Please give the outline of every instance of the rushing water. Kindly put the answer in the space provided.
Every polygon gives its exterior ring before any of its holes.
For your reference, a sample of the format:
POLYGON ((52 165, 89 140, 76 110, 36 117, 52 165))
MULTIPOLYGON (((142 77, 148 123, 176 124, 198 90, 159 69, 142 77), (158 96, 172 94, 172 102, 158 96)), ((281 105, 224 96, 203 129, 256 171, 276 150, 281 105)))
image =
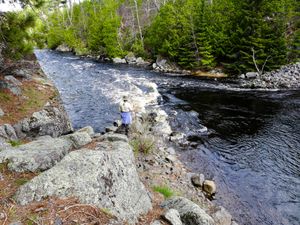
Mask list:
POLYGON ((202 172, 209 178, 214 179, 219 187, 216 201, 227 208, 240 224, 300 224, 300 93, 299 91, 269 92, 241 91, 232 84, 220 84, 214 81, 205 81, 187 77, 168 76, 141 69, 115 65, 98 63, 66 54, 60 54, 48 51, 35 51, 45 73, 52 79, 59 90, 66 108, 75 128, 92 125, 96 130, 100 131, 118 117, 117 103, 120 97, 129 90, 134 90, 142 94, 146 91, 145 82, 156 82, 163 97, 163 107, 169 114, 171 123, 174 129, 186 133, 189 137, 190 145, 183 148, 181 156, 188 166, 196 172, 202 172), (203 136, 201 123, 209 129, 203 136))

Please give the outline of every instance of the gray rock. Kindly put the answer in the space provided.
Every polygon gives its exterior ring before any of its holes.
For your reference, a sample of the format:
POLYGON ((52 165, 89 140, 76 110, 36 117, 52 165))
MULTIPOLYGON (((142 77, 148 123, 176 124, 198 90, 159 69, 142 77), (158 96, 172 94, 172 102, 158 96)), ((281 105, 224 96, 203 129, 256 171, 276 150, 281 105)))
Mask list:
POLYGON ((156 220, 150 223, 152 224, 149 225, 162 225, 162 223, 158 220, 156 220))
POLYGON ((107 133, 103 135, 103 139, 113 142, 115 141, 119 141, 128 142, 128 139, 126 135, 114 133, 107 133))
POLYGON ((172 209, 171 208, 175 209, 179 212, 181 219, 182 222, 186 225, 212 225, 214 224, 214 220, 201 208, 198 205, 187 199, 182 197, 175 197, 165 201, 161 206, 168 209, 172 209))
POLYGON ((22 225, 24 224, 20 221, 16 221, 9 223, 9 225, 22 225))
POLYGON ((202 187, 202 186, 204 182, 205 178, 203 174, 194 174, 191 178, 192 184, 197 187, 202 187))
POLYGON ((126 64, 126 60, 124 59, 122 59, 117 57, 112 59, 113 63, 120 64, 126 64))
POLYGON ((73 50, 66 45, 64 44, 61 45, 59 45, 56 49, 56 51, 66 52, 70 52, 73 50))
POLYGON ((245 74, 245 78, 249 79, 253 79, 259 76, 260 75, 256 72, 248 72, 245 74))
POLYGON ((218 206, 217 209, 217 211, 212 214, 212 216, 214 220, 216 225, 231 225, 232 223, 232 217, 230 213, 223 207, 222 206, 218 206))
POLYGON ((5 124, 1 126, 0 127, 0 138, 4 139, 5 140, 17 140, 18 138, 16 133, 14 127, 13 127, 9 124, 5 124))
POLYGON ((14 76, 22 78, 29 79, 32 77, 31 72, 25 69, 21 69, 13 71, 14 76))
POLYGON ((91 204, 101 208, 109 209, 113 214, 122 219, 128 220, 131 224, 137 221, 138 215, 147 213, 152 208, 150 199, 146 190, 140 180, 135 168, 134 155, 131 148, 128 143, 123 142, 119 142, 118 148, 111 151, 96 151, 85 149, 71 152, 60 162, 54 167, 48 170, 34 178, 21 187, 16 194, 16 198, 17 202, 23 205, 33 201, 39 201, 49 196, 68 197, 73 196, 78 198, 82 203, 91 204))
POLYGON ((133 65, 131 64, 136 64, 136 58, 133 54, 129 53, 129 54, 125 56, 125 61, 126 59, 127 63, 133 65))
POLYGON ((163 216, 171 225, 182 225, 182 223, 180 219, 180 215, 178 211, 175 209, 170 209, 166 211, 163 216))
POLYGON ((94 129, 90 126, 85 126, 87 127, 84 127, 76 131, 77 132, 87 132, 92 138, 93 136, 95 133, 94 134, 94 129))
POLYGON ((136 59, 136 65, 141 66, 149 66, 150 64, 150 63, 146 61, 145 62, 143 58, 139 57, 136 59))
POLYGON ((62 135, 68 133, 72 132, 73 128, 67 115, 62 106, 58 107, 53 107, 45 107, 45 109, 41 111, 33 113, 33 115, 29 118, 25 119, 18 123, 14 125, 15 128, 18 134, 24 136, 29 137, 33 137, 49 135, 53 137, 57 137, 62 135))
POLYGON ((92 140, 90 136, 87 132, 75 132, 75 133, 63 136, 61 137, 68 140, 73 144, 73 146, 77 149, 78 149, 83 146, 92 142, 92 140))
POLYGON ((8 167, 11 171, 22 172, 31 171, 29 172, 42 171, 48 169, 55 165, 58 162, 68 153, 72 146, 72 143, 66 140, 58 138, 50 138, 48 139, 38 140, 17 147, 11 148, 6 149, 0 152, 0 164, 8 160, 8 167))
POLYGON ((5 76, 5 78, 4 79, 9 82, 15 85, 16 86, 20 86, 23 84, 13 76, 9 75, 10 76, 5 76))
POLYGON ((4 111, 0 108, 0 117, 3 117, 5 115, 4 111))

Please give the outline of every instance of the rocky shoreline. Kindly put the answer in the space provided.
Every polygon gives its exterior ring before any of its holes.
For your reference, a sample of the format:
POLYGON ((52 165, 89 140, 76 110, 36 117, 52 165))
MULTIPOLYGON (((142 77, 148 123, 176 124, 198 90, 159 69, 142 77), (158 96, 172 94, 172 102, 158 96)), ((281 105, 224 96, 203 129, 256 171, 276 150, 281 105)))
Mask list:
POLYGON ((240 86, 243 88, 275 89, 299 89, 300 87, 300 62, 297 63, 283 66, 279 69, 274 71, 268 72, 261 75, 255 72, 248 73, 246 74, 242 74, 240 77, 240 86))
MULTIPOLYGON (((0 218, 3 224, 24 223, 24 218, 8 218, 10 208, 25 205, 30 205, 34 202, 53 197, 65 198, 70 197, 77 197, 81 204, 89 204, 110 212, 115 217, 110 219, 106 224, 166 224, 166 222, 173 224, 218 224, 226 225, 236 224, 229 213, 222 207, 215 206, 205 195, 204 189, 206 193, 213 194, 215 188, 204 184, 203 175, 191 174, 178 158, 174 146, 169 142, 172 131, 168 122, 168 115, 155 103, 159 94, 155 86, 150 84, 151 90, 143 99, 138 98, 137 102, 132 101, 141 113, 136 115, 136 121, 130 135, 130 141, 125 135, 113 133, 108 127, 108 133, 104 134, 95 133, 91 127, 86 127, 74 132, 58 97, 54 100, 46 103, 43 109, 14 124, 1 124, 0 177, 0 186, 9 180, 9 176, 22 173, 32 173, 37 174, 16 189, 16 193, 1 197, 0 218), (141 140, 142 135, 151 136, 155 142, 155 146, 148 154, 134 150, 132 146, 132 140, 141 140), (155 192, 153 187, 167 187, 173 192, 173 197, 167 199, 161 194, 155 192), (17 141, 25 138, 27 143, 13 147, 5 141, 17 141), (155 206, 159 208, 155 215, 149 216, 154 210, 155 206), (10 202, 13 195, 19 206, 10 202)), ((67 222, 67 218, 61 218, 57 211, 53 220, 67 222)), ((49 80, 44 77, 39 79, 49 85, 49 80)), ((40 215, 40 220, 47 222, 47 218, 40 215)), ((135 92, 128 95, 135 96, 135 92)), ((173 136, 172 141, 177 141, 173 136)))
MULTIPOLYGON (((248 72, 248 73, 239 75, 237 79, 240 88, 249 89, 277 90, 282 89, 300 89, 300 62, 297 63, 286 65, 277 70, 260 74, 256 72, 248 72)), ((92 58, 98 61, 111 62, 118 64, 127 64, 133 66, 148 68, 154 71, 163 73, 167 73, 171 75, 186 75, 200 77, 204 77, 218 79, 227 78, 228 76, 220 69, 214 69, 210 71, 206 72, 202 71, 198 71, 184 70, 179 68, 176 64, 169 61, 159 56, 157 58, 155 62, 147 61, 140 57, 136 58, 132 53, 130 53, 123 58, 111 58, 113 59, 105 58, 103 59, 98 57, 90 56, 86 56, 84 57, 92 58)), ((72 52, 67 46, 62 45, 58 46, 56 50, 62 52, 72 52)))

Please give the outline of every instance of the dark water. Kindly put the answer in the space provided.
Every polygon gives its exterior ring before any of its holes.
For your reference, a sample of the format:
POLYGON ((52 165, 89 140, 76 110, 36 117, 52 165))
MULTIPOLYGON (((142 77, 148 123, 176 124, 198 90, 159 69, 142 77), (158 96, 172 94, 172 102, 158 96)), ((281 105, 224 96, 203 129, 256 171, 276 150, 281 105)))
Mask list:
POLYGON ((102 64, 69 55, 46 51, 35 51, 44 71, 52 79, 59 90, 66 108, 75 128, 92 125, 96 130, 100 131, 118 117, 117 103, 120 97, 128 90, 137 90, 143 93, 148 92, 144 82, 155 82, 163 96, 163 106, 170 116, 170 121, 174 129, 188 134, 193 145, 184 148, 181 153, 182 158, 193 171, 200 171, 217 182, 218 187, 217 202, 225 206, 241 224, 300 224, 300 113, 300 91, 274 92, 241 91, 232 84, 221 84, 214 81, 205 81, 187 77, 166 76, 146 70, 108 64, 102 64), (205 125, 209 131, 203 134, 201 124, 205 125))

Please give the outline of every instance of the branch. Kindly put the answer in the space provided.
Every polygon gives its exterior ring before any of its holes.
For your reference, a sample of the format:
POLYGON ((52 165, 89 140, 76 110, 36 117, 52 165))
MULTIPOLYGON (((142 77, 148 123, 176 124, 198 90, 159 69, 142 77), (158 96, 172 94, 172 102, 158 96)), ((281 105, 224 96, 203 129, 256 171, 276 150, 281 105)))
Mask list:
POLYGON ((258 67, 256 61, 255 57, 255 53, 254 48, 251 48, 253 55, 252 53, 252 58, 257 71, 261 76, 261 72, 258 67))

